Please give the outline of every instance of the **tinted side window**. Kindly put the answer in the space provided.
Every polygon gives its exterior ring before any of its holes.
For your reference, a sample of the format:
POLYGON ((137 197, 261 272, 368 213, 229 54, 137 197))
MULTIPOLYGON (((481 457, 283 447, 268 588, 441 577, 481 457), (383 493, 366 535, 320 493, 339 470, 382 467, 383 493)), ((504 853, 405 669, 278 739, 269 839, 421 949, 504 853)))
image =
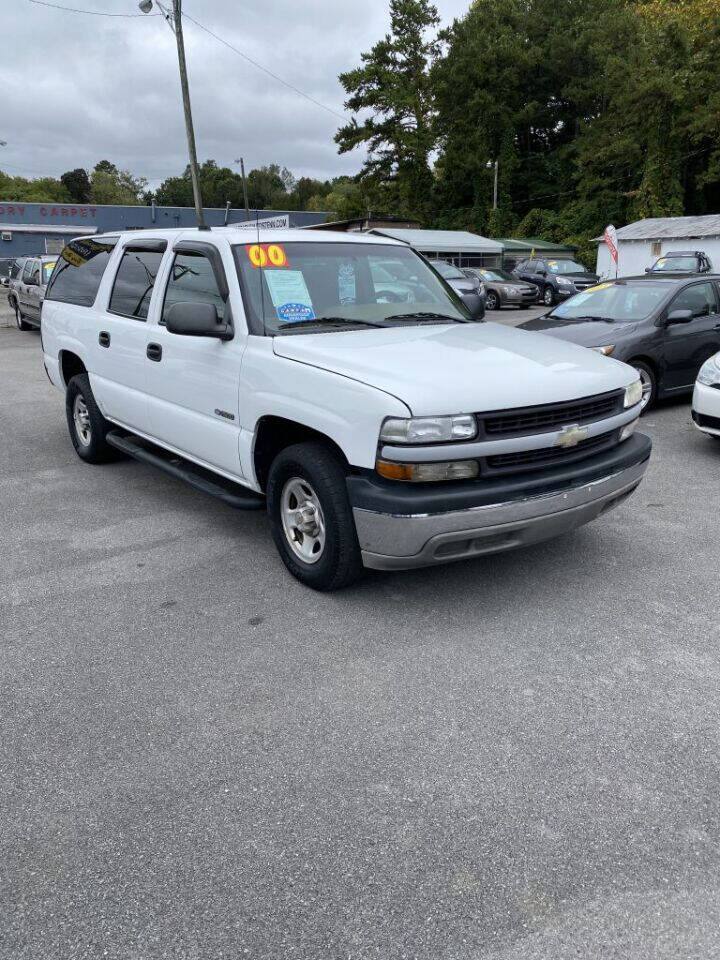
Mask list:
POLYGON ((223 322, 226 307, 218 288, 211 263, 205 256, 185 253, 178 253, 174 258, 164 300, 161 322, 165 322, 168 309, 175 303, 181 302, 210 303, 215 305, 219 320, 223 322))
POLYGON ((150 301, 155 279, 165 252, 161 251, 133 250, 124 251, 115 279, 108 308, 110 312, 142 320, 147 318, 150 301))
POLYGON ((29 280, 32 274, 33 270, 34 260, 27 260, 25 263, 22 276, 22 279, 25 283, 29 280))
POLYGON ((524 272, 531 273, 535 273, 538 265, 538 261, 532 259, 527 261, 524 268, 524 272))
POLYGON ((701 283, 688 287, 680 293, 670 305, 669 310, 691 310, 694 317, 706 316, 717 311, 714 291, 712 283, 701 283))
POLYGON ((117 240, 112 238, 99 241, 93 240, 74 240, 64 248, 59 258, 46 295, 46 300, 55 300, 89 307, 93 305, 108 260, 117 240))

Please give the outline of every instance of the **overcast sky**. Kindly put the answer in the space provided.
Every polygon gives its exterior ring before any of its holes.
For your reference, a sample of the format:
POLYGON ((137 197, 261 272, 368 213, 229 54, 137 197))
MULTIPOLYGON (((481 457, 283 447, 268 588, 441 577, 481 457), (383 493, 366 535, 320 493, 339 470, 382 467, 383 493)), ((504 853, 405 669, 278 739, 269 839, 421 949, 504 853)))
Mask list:
MULTIPOLYGON (((3 0, 3 41, 0 62, 0 142, 0 168, 13 175, 54 176, 77 166, 89 168, 104 157, 154 183, 183 171, 187 158, 174 37, 161 17, 113 18, 64 12, 21 0, 3 0)), ((244 156, 247 169, 276 161, 297 174, 324 178, 357 171, 364 155, 359 151, 339 158, 332 136, 342 121, 277 82, 186 20, 185 40, 199 158, 230 166, 237 157, 244 156)), ((337 80, 338 74, 359 64, 361 55, 389 29, 388 0, 184 0, 183 10, 243 52, 332 109, 342 113, 343 92, 337 80)), ((120 13, 137 13, 137 0, 53 0, 69 7, 120 13)), ((445 26, 466 11, 470 0, 435 0, 445 26)))

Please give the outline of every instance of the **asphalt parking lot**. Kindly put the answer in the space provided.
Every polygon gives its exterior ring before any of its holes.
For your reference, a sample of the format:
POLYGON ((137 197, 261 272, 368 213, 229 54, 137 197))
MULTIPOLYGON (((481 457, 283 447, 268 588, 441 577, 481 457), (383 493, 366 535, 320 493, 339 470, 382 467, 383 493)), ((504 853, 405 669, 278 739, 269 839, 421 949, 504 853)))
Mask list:
POLYGON ((665 404, 642 421, 655 444, 649 475, 636 494, 618 510, 573 534, 531 549, 444 568, 371 576, 343 594, 313 595, 288 576, 276 556, 263 514, 240 514, 135 461, 91 468, 77 458, 67 436, 62 399, 44 378, 38 334, 0 328, 2 562, 0 570, 1 780, 3 789, 0 954, 4 958, 410 958, 425 960, 679 959, 720 956, 720 812, 718 742, 720 671, 717 588, 720 553, 720 446, 691 428, 688 402, 665 404))

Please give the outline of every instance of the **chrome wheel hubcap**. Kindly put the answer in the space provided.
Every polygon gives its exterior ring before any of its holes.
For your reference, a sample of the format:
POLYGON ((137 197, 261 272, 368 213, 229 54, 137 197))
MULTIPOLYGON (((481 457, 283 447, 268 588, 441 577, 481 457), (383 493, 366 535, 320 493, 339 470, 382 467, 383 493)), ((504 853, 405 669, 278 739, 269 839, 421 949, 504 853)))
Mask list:
POLYGON ((73 419, 78 440, 83 446, 89 446, 91 441, 91 428, 89 414, 84 398, 81 394, 76 394, 73 404, 73 419))
POLYGON ((641 410, 644 410, 650 401, 652 392, 652 382, 649 375, 645 370, 637 370, 641 380, 642 388, 641 410))
POLYGON ((288 480, 284 485, 281 497, 281 516, 283 528, 287 541, 295 555, 307 563, 316 563, 323 555, 326 537, 325 521, 319 499, 312 487, 306 480, 295 477, 288 480))

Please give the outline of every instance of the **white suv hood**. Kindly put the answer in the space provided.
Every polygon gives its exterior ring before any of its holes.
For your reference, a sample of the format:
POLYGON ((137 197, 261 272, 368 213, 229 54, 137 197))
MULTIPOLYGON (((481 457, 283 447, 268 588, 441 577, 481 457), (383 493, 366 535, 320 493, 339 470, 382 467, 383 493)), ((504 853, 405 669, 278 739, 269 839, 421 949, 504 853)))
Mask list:
POLYGON ((433 415, 506 409, 575 399, 624 387, 638 378, 630 367, 589 349, 549 337, 493 323, 429 325, 274 337, 273 348, 277 356, 304 363, 371 385, 404 401, 414 415, 433 415))

